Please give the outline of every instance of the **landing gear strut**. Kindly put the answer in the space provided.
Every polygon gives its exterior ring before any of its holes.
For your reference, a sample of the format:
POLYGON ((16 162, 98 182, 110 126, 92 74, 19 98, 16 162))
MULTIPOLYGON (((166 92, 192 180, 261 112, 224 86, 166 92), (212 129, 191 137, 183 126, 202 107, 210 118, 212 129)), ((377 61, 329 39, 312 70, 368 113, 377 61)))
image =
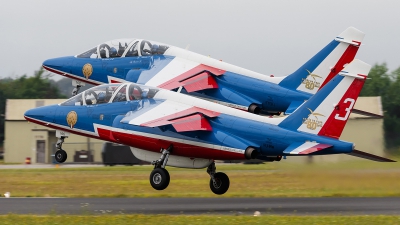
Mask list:
POLYGON ((207 171, 207 172, 210 176, 210 188, 213 193, 220 195, 224 194, 229 188, 230 183, 229 178, 225 173, 219 172, 216 173, 216 171, 215 162, 213 162, 208 166, 207 171))
POLYGON ((157 160, 152 162, 152 165, 154 165, 154 170, 151 172, 150 177, 150 183, 153 188, 157 190, 163 190, 168 187, 170 181, 170 177, 168 172, 165 168, 166 165, 170 154, 172 152, 173 146, 171 145, 166 149, 161 149, 160 152, 162 153, 161 158, 157 160))
POLYGON ((60 163, 62 163, 66 161, 67 157, 67 152, 62 149, 62 145, 66 136, 63 136, 59 137, 57 142, 56 144, 56 148, 57 150, 55 154, 55 160, 60 163))
POLYGON ((78 93, 80 88, 81 88, 81 85, 76 85, 72 92, 72 96, 78 95, 76 94, 78 93))
POLYGON ((72 96, 73 96, 77 95, 79 91, 82 86, 85 86, 85 82, 84 84, 83 82, 72 79, 72 85, 74 88, 72 92, 72 96))

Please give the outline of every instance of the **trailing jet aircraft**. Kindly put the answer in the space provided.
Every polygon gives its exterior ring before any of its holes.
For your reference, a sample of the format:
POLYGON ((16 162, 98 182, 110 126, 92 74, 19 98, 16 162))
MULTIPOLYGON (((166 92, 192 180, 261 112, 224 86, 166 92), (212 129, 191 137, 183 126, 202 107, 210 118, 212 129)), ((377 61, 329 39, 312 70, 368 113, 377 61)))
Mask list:
POLYGON ((191 168, 206 168, 210 178, 210 188, 216 194, 223 194, 228 190, 230 181, 226 173, 216 172, 214 160, 242 160, 255 158, 267 161, 280 161, 283 156, 340 154, 341 153, 386 162, 391 160, 357 150, 353 143, 338 140, 353 108, 371 67, 362 61, 354 60, 318 92, 288 117, 272 118, 256 115, 201 99, 168 90, 132 83, 107 84, 94 87, 81 93, 58 105, 46 106, 29 110, 25 114, 25 118, 29 121, 58 130, 57 151, 54 156, 58 162, 64 162, 68 156, 62 147, 65 137, 72 133, 131 146, 133 154, 141 160, 153 162, 154 168, 150 176, 150 183, 154 189, 163 190, 169 185, 170 177, 164 166, 191 168))
POLYGON ((350 26, 302 66, 290 75, 279 77, 272 77, 261 74, 174 46, 141 39, 119 39, 106 42, 75 56, 64 57, 46 60, 42 66, 47 70, 76 80, 80 83, 72 82, 78 87, 73 90, 76 94, 82 82, 97 85, 107 83, 114 83, 127 81, 170 90, 180 90, 180 92, 207 99, 256 114, 261 114, 279 115, 281 111, 289 114, 318 91, 346 65, 353 60, 364 37, 364 33, 350 26))

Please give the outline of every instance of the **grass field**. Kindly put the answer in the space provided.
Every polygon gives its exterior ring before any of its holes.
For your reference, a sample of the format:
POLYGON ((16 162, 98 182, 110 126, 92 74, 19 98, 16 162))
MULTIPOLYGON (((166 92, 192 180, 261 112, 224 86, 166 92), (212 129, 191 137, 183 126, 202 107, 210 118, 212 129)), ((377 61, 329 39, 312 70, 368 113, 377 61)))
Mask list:
POLYGON ((318 224, 350 224, 355 225, 396 224, 400 224, 400 216, 315 216, 261 216, 257 217, 249 216, 191 216, 145 215, 116 215, 94 216, 90 215, 74 216, 64 216, 48 215, 44 216, 24 215, 8 215, 4 216, 0 216, 0 220, 2 225, 33 224, 50 225, 61 224, 66 225, 73 224, 92 225, 90 224, 107 225, 111 225, 115 224, 119 225, 130 224, 160 224, 167 225, 171 224, 178 225, 185 225, 189 224, 196 225, 218 224, 220 225, 227 224, 231 225, 238 224, 299 224, 297 225, 305 224, 309 225, 318 224))
POLYGON ((209 176, 204 169, 195 170, 189 169, 167 168, 171 177, 171 182, 168 188, 162 191, 156 191, 149 185, 149 177, 152 167, 148 166, 126 166, 72 169, 68 168, 38 169, 8 169, 0 170, 0 193, 10 192, 12 197, 317 197, 328 196, 337 197, 341 196, 368 197, 400 196, 400 163, 381 163, 365 161, 305 165, 298 163, 287 163, 283 161, 278 163, 267 163, 259 165, 227 164, 217 164, 217 171, 222 171, 229 175, 231 183, 230 189, 224 196, 216 196, 209 190, 209 176))

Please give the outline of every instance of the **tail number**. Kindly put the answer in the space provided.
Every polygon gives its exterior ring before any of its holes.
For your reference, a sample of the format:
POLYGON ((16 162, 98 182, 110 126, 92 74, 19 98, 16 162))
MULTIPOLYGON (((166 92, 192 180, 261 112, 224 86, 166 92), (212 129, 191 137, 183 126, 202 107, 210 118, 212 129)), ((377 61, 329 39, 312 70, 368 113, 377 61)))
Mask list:
POLYGON ((348 118, 355 103, 355 100, 351 98, 346 98, 344 101, 344 103, 350 102, 350 105, 345 109, 346 113, 342 118, 339 114, 334 115, 336 120, 346 121, 348 118))

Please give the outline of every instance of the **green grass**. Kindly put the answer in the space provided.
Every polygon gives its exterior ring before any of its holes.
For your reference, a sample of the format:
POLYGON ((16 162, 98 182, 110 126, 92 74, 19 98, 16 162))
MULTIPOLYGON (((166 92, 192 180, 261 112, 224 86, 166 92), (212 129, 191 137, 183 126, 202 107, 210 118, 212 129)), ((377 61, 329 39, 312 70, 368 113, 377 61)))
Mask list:
POLYGON ((130 224, 160 224, 167 225, 171 224, 178 225, 182 224, 183 225, 190 224, 194 225, 198 224, 205 225, 209 224, 212 225, 217 224, 221 225, 226 224, 232 225, 233 224, 299 224, 297 225, 305 224, 309 225, 316 224, 335 224, 370 225, 381 224, 381 225, 392 224, 400 224, 400 216, 267 216, 263 215, 258 217, 250 216, 203 215, 199 216, 191 216, 181 215, 177 216, 165 215, 103 215, 99 216, 89 215, 76 216, 66 215, 62 216, 50 215, 41 216, 29 215, 6 215, 0 217, 1 224, 5 225, 30 224, 52 225, 59 224, 66 225, 73 224, 92 225, 90 224, 107 225, 111 225, 115 224, 119 225, 130 224))
POLYGON ((0 170, 1 183, 0 188, 0 193, 11 192, 11 197, 346 197, 350 196, 357 197, 371 197, 400 196, 400 163, 380 163, 365 161, 305 165, 298 163, 288 163, 283 161, 278 163, 267 163, 259 165, 227 164, 221 165, 217 163, 217 171, 222 171, 229 175, 231 185, 227 193, 222 196, 216 196, 209 190, 209 176, 204 169, 190 169, 168 168, 171 178, 170 186, 164 191, 156 191, 149 185, 149 176, 152 166, 126 166, 87 168, 67 168, 39 169, 8 169, 0 170))

